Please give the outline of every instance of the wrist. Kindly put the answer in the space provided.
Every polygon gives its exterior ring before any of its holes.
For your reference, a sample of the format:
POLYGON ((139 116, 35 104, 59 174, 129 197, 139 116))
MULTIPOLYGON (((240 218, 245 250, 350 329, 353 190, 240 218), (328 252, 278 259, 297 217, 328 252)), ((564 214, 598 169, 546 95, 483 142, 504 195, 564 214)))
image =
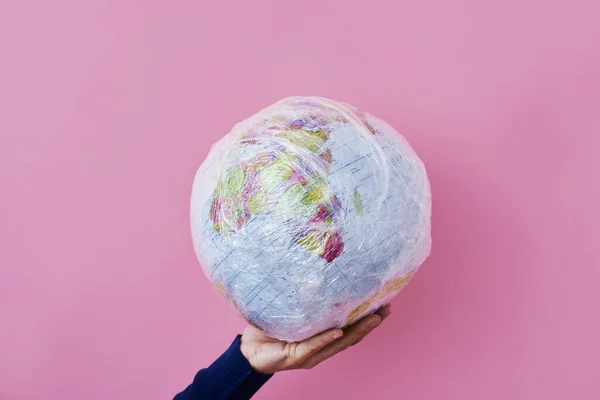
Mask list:
POLYGON ((249 341, 247 339, 244 335, 241 335, 240 340, 240 351, 244 357, 248 362, 252 370, 260 374, 265 375, 272 375, 277 371, 273 371, 266 369, 257 362, 256 358, 256 346, 249 341))
POLYGON ((240 346, 239 344, 240 351, 244 357, 252 367, 251 359, 250 354, 248 348, 247 341, 244 335, 241 335, 240 338, 240 346))

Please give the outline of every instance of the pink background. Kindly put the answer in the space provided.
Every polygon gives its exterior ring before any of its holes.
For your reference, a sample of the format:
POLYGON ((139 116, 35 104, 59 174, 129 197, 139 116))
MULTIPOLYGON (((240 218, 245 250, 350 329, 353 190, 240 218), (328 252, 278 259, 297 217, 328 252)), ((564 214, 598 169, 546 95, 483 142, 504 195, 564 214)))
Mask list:
POLYGON ((600 4, 597 0, 413 1, 257 1, 7 0, 0 2, 0 399, 167 399, 186 386, 196 371, 220 354, 244 325, 216 295, 203 276, 193 254, 188 221, 188 200, 194 174, 213 141, 225 134, 235 122, 287 95, 320 95, 348 102, 384 118, 405 134, 428 166, 434 194, 434 252, 411 284, 394 302, 394 315, 365 342, 312 371, 281 373, 258 394, 257 399, 600 399, 599 245, 600 231, 600 4))

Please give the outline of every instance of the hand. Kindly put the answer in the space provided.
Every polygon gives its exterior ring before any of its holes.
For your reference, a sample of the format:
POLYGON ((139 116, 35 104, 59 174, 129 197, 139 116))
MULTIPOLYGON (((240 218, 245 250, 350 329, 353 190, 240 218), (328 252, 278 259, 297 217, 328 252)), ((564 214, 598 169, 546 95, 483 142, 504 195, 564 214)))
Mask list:
POLYGON ((389 303, 375 313, 364 318, 345 330, 339 329, 333 329, 326 331, 304 341, 295 343, 289 343, 268 337, 256 327, 248 326, 242 335, 240 348, 242 353, 255 371, 264 374, 271 374, 285 370, 300 369, 310 369, 336 354, 358 343, 370 332, 389 316, 391 312, 389 303))

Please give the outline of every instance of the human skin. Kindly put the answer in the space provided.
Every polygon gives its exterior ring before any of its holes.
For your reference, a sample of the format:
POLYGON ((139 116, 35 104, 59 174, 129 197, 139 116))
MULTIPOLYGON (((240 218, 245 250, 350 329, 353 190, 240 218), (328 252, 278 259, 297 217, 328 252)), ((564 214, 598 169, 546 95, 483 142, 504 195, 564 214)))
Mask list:
POLYGON ((310 369, 340 352, 345 350, 352 346, 357 344, 391 314, 391 309, 389 304, 372 314, 367 316, 346 329, 330 329, 301 342, 290 343, 269 337, 257 328, 251 325, 246 328, 241 339, 240 350, 255 371, 267 375, 286 370, 303 369, 310 369))

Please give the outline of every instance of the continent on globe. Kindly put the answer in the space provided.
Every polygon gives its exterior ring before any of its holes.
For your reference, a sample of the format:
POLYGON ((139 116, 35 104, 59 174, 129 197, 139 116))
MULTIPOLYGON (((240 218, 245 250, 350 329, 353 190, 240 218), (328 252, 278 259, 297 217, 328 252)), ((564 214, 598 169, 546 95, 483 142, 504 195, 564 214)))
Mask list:
POLYGON ((272 336, 289 341, 302 340, 328 328, 345 326, 372 312, 393 298, 409 281, 430 252, 431 242, 430 229, 431 197, 428 179, 423 164, 405 140, 385 122, 340 102, 314 97, 294 97, 282 100, 235 126, 231 132, 215 144, 196 175, 191 204, 192 233, 196 252, 206 274, 218 291, 240 315, 272 336))

